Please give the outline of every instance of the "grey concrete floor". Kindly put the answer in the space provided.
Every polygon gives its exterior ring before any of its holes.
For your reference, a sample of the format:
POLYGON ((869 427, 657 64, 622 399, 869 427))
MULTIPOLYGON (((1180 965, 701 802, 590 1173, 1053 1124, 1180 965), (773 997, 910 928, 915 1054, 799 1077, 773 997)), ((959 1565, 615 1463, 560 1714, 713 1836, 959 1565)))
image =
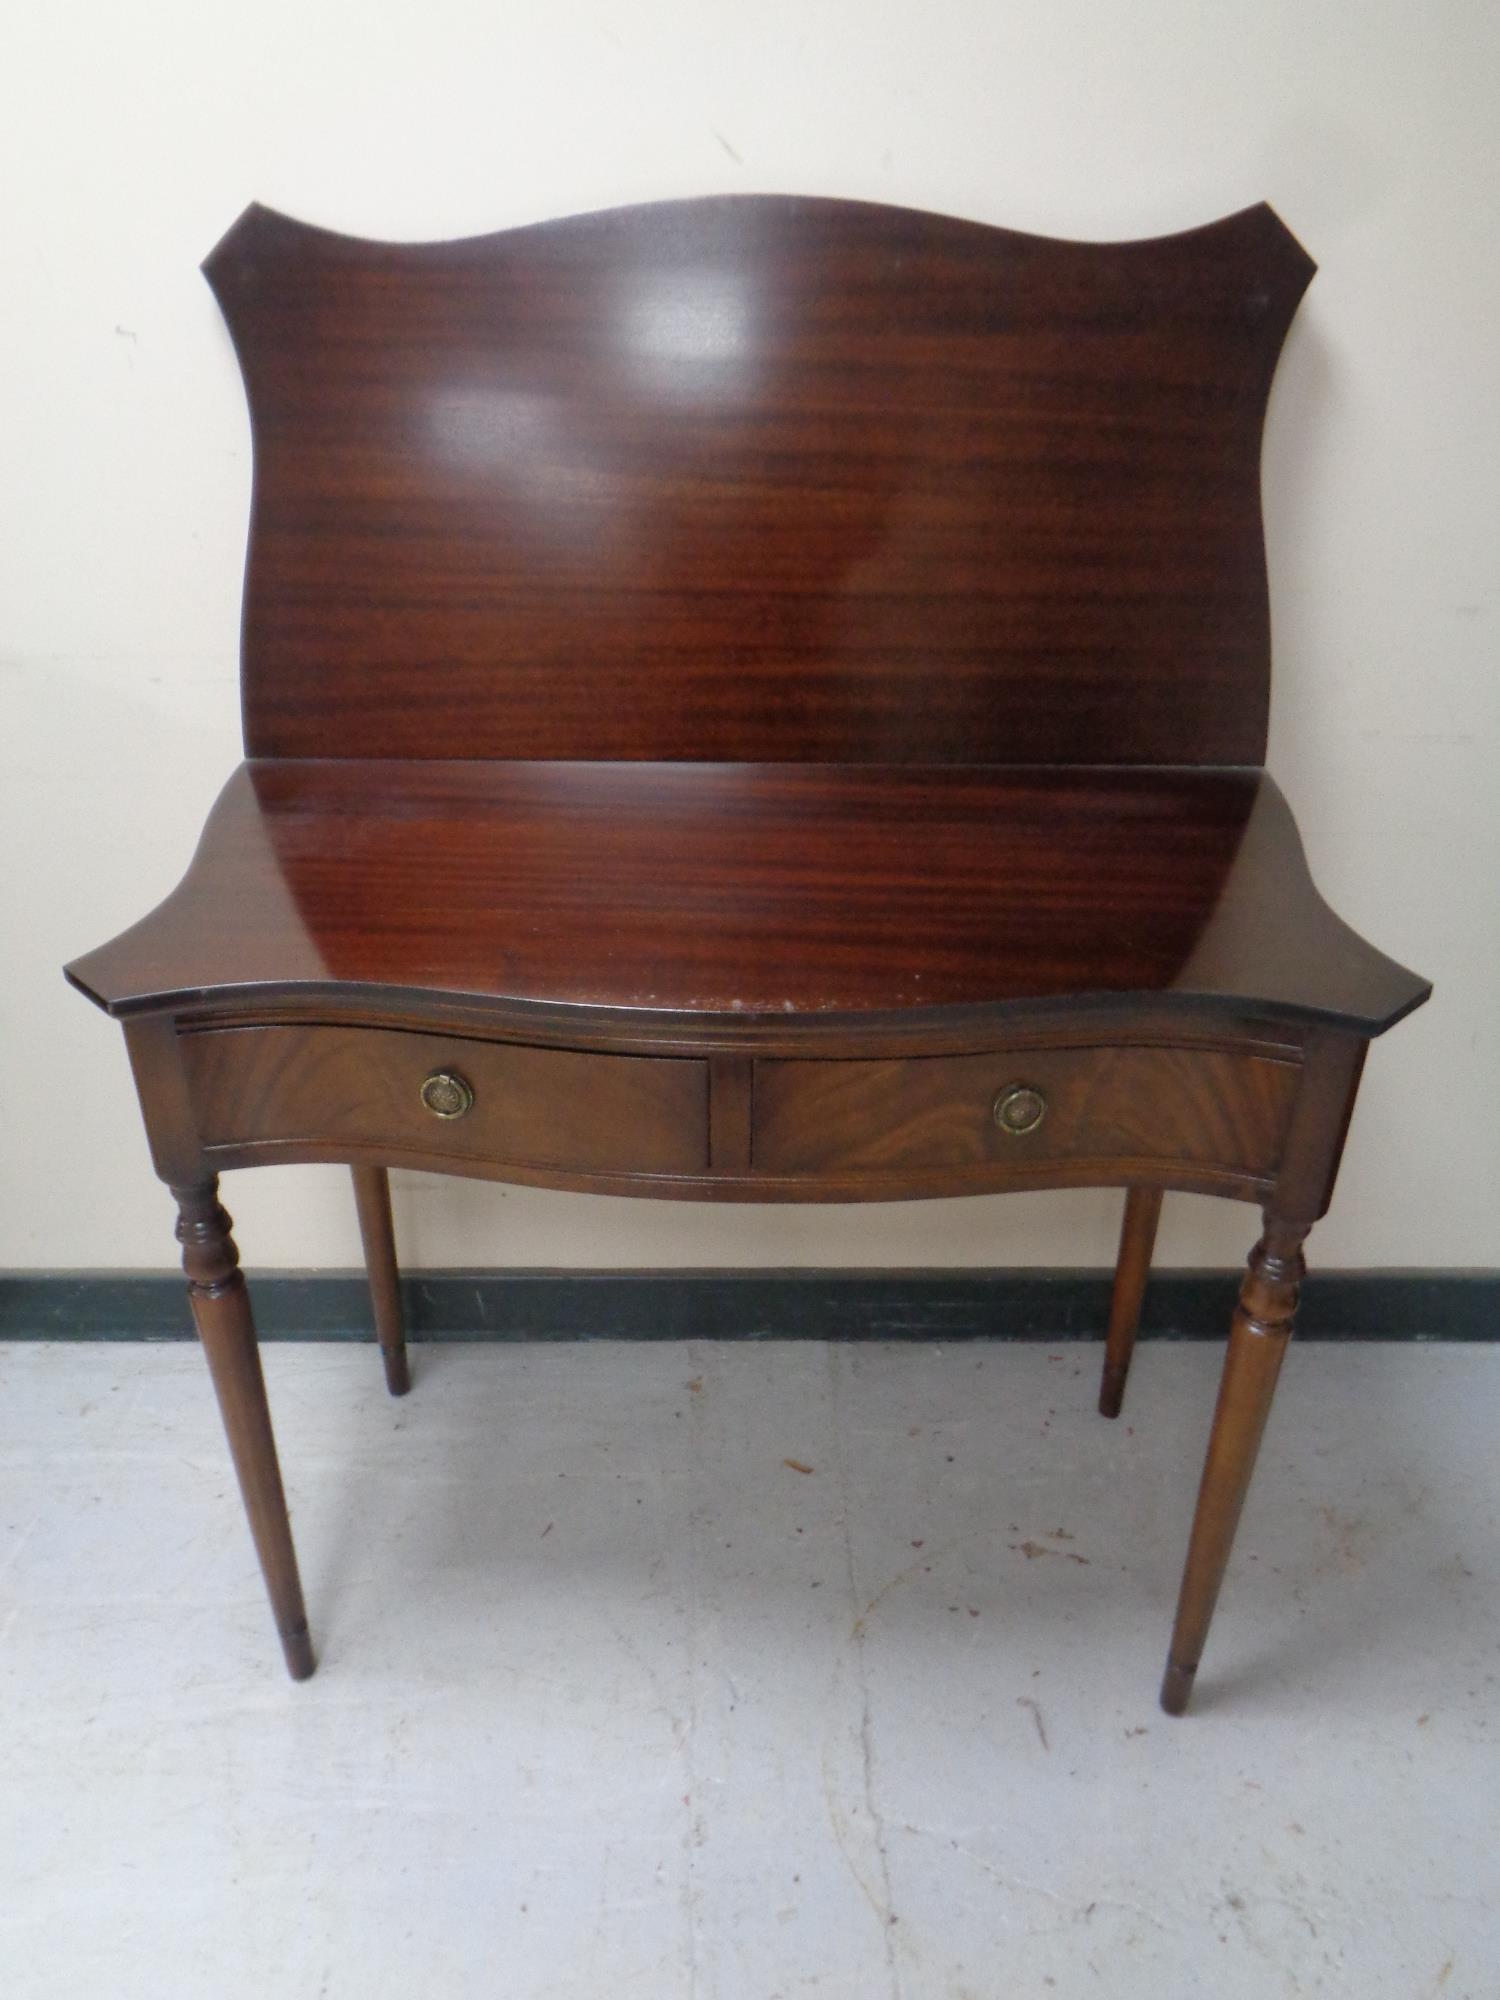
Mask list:
POLYGON ((415 1393, 389 1402, 373 1348, 272 1346, 265 1356, 321 1669, 300 1688, 283 1678, 201 1360, 192 1346, 21 1345, 0 1349, 0 1988, 7 2000, 342 2000, 630 2000, 1008 2000, 1055 1995, 1488 1999, 1500 1993, 1500 1767, 1496 1742, 1500 1348, 1294 1345, 1191 1716, 1172 1723, 1154 1699, 1220 1357, 1215 1346, 1145 1346, 1119 1424, 1092 1414, 1097 1348, 695 1344, 417 1348, 415 1393))

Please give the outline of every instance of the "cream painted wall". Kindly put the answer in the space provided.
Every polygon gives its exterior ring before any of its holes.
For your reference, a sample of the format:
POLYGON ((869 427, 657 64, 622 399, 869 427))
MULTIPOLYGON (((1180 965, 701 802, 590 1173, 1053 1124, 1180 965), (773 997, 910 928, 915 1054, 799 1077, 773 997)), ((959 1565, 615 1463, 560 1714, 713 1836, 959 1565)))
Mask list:
MULTIPOLYGON (((250 467, 237 369, 196 262, 251 197, 341 230, 402 238, 471 232, 604 205, 713 190, 791 190, 890 200, 1061 235, 1131 236, 1188 227, 1267 196, 1323 265, 1287 348, 1265 458, 1277 658, 1272 764, 1299 811, 1319 884, 1351 922, 1438 982, 1437 1000, 1374 1050, 1336 1207, 1314 1243, 1325 1265, 1500 1263, 1500 809, 1496 629, 1500 278, 1500 9, 1476 4, 1054 0, 762 0, 755 6, 628 0, 573 5, 201 0, 33 2, 9 14, 0 119, 3 160, 0 757, 4 914, 0 929, 0 1267, 167 1265, 170 1205, 149 1171, 118 1031, 62 986, 57 966, 134 918, 177 879, 209 802, 238 755, 235 633, 250 467)), ((532 1265, 1104 1263, 1111 1256, 1118 1197, 1084 1193, 842 1210, 715 1209, 512 1191, 401 1175, 398 1226, 409 1262, 532 1265)), ((266 1266, 347 1266, 359 1254, 344 1175, 335 1169, 285 1169, 226 1182, 247 1260, 266 1266)), ((1238 1260, 1255 1230, 1247 1210, 1183 1196, 1168 1202, 1163 1261, 1214 1265, 1238 1260)))

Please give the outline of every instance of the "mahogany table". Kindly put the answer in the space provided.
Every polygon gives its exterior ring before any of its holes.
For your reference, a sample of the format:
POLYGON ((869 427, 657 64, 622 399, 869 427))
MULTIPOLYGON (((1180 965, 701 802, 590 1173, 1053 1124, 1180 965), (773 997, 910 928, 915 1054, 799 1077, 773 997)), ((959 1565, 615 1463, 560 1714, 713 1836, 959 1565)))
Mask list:
POLYGON ((183 884, 143 923, 67 968, 71 981, 123 1024, 156 1170, 175 1192, 188 1286, 288 1663, 299 1679, 314 1667, 250 1309, 216 1175, 279 1160, 351 1165, 389 1388, 409 1387, 386 1172, 393 1165, 570 1189, 752 1201, 858 1201, 1099 1184, 1127 1190, 1099 1407, 1118 1414, 1164 1189, 1253 1201, 1265 1214, 1234 1316, 1161 1699, 1185 1707, 1294 1317, 1305 1235, 1328 1203, 1368 1041, 1425 1000, 1428 985, 1363 942, 1317 896, 1287 804, 1264 769, 1271 652, 1258 474, 1262 418, 1281 341, 1314 266, 1267 206, 1163 240, 1056 242, 917 212, 824 200, 737 196, 622 209, 446 244, 358 242, 252 206, 205 264, 239 352, 252 412, 256 468, 243 622, 244 748, 183 884))

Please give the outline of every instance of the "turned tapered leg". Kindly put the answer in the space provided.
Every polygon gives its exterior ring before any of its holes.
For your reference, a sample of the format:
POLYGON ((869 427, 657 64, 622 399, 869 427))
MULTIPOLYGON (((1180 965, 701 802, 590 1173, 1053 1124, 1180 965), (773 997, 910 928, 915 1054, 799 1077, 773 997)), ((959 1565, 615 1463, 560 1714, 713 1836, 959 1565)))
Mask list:
POLYGON ((1136 1186, 1128 1189, 1112 1296, 1098 1406, 1101 1415, 1115 1419, 1119 1414, 1136 1338, 1145 1286, 1148 1277, 1162 1202, 1161 1189, 1136 1186))
POLYGON ((313 1674, 314 1661, 267 1402, 251 1308, 231 1231, 231 1220, 218 1201, 216 1178, 198 1186, 172 1189, 180 1210, 177 1228, 196 1326, 209 1366, 260 1564, 291 1677, 301 1680, 313 1674))
POLYGON ((1186 1708, 1227 1563, 1293 1323, 1304 1265, 1300 1247, 1310 1225, 1279 1220, 1267 1213, 1264 1235, 1251 1255, 1235 1311, 1160 1697, 1168 1714, 1181 1715, 1186 1708))
POLYGON ((402 1396, 411 1388, 387 1170, 383 1168, 355 1166, 351 1169, 377 1332, 383 1356, 387 1385, 391 1395, 402 1396))

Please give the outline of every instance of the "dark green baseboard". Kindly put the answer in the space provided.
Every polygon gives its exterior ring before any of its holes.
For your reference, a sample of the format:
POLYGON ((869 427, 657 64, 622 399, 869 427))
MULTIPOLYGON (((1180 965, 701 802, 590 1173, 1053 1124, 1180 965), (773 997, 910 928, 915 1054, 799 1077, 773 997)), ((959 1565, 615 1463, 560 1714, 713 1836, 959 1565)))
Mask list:
MULTIPOLYGON (((931 1340, 998 1338, 1058 1342, 1099 1337, 1105 1324, 1110 1278, 1108 1271, 1031 1269, 1005 1272, 670 1272, 444 1271, 404 1277, 408 1331, 414 1340, 760 1339, 931 1340)), ((1298 1332, 1308 1339, 1485 1341, 1500 1338, 1500 1271, 1314 1273, 1305 1285, 1298 1332)), ((191 1327, 182 1281, 172 1274, 86 1273, 0 1275, 0 1339, 158 1340, 190 1337, 191 1327)), ((358 1273, 255 1275, 252 1289, 259 1331, 265 1339, 326 1341, 371 1338, 368 1294, 358 1273)), ((1219 1340, 1226 1331, 1239 1277, 1238 1272, 1165 1272, 1151 1278, 1142 1314, 1142 1337, 1219 1340)))

